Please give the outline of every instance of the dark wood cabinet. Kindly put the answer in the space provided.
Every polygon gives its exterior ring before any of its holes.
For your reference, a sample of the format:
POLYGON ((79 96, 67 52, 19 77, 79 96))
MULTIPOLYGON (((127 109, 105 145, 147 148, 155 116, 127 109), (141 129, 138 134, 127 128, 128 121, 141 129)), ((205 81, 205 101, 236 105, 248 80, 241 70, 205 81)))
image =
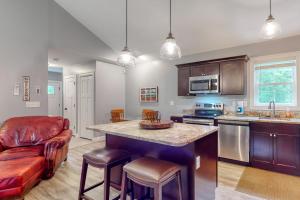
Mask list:
POLYGON ((300 125, 293 124, 273 123, 260 123, 256 122, 250 124, 250 134, 251 136, 250 141, 251 145, 250 152, 251 165, 255 167, 296 175, 300 175, 300 125))
POLYGON ((193 63, 189 63, 177 65, 178 69, 178 96, 190 96, 189 91, 189 77, 201 76, 214 75, 218 74, 220 79, 219 81, 220 91, 219 91, 221 95, 242 95, 245 93, 246 83, 246 62, 248 61, 248 57, 244 55, 245 56, 239 56, 226 58, 203 61, 193 63))
POLYGON ((197 76, 202 76, 213 75, 217 75, 215 74, 219 75, 220 71, 219 70, 219 63, 212 63, 208 64, 204 64, 191 66, 191 75, 192 77, 197 76))
POLYGON ((186 66, 178 68, 178 96, 189 96, 189 78, 191 74, 189 66, 186 66))
POLYGON ((223 95, 243 95, 245 90, 246 76, 246 64, 245 60, 235 60, 233 61, 229 61, 221 62, 220 65, 220 94, 223 95))
POLYGON ((170 119, 175 122, 178 123, 183 123, 183 117, 177 116, 171 116, 170 119))

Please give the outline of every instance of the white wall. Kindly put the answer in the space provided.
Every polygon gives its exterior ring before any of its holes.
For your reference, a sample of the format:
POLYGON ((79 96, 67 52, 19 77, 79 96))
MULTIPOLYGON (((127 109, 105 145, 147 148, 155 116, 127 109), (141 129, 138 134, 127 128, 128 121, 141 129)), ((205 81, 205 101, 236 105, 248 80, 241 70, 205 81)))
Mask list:
POLYGON ((12 116, 29 115, 47 115, 48 106, 47 89, 46 91, 47 84, 48 68, 47 64, 48 44, 48 0, 28 0, 24 1, 20 0, 2 0, 0 3, 0 22, 1 26, 0 47, 0 67, 1 71, 0 76, 0 89, 1 93, 0 104, 0 122, 12 116), (41 108, 26 108, 22 98, 23 91, 20 92, 20 96, 13 96, 13 91, 14 85, 18 82, 22 87, 22 76, 29 75, 31 79, 31 101, 41 101, 41 108), (36 95, 34 90, 37 85, 41 88, 41 95, 36 95))
POLYGON ((267 41, 267 42, 248 45, 204 53, 184 57, 178 61, 172 62, 157 60, 140 64, 135 67, 128 70, 126 78, 126 111, 130 118, 136 118, 140 117, 142 108, 152 108, 161 112, 163 118, 169 118, 169 115, 181 113, 183 109, 190 109, 197 102, 223 102, 226 108, 230 110, 232 109, 232 100, 247 100, 247 95, 237 96, 222 96, 222 97, 215 95, 203 95, 196 97, 177 97, 177 69, 175 65, 178 64, 226 57, 242 55, 247 55, 251 57, 280 53, 284 52, 299 51, 300 49, 300 36, 293 37, 277 40, 267 41), (139 101, 139 87, 158 86, 159 88, 159 103, 145 103, 141 104, 139 101), (175 105, 169 105, 172 100, 175 105))
POLYGON ((110 113, 111 109, 116 108, 125 108, 125 75, 124 68, 118 66, 97 61, 96 66, 96 77, 95 75, 96 82, 96 102, 95 123, 108 123, 110 120, 110 113))

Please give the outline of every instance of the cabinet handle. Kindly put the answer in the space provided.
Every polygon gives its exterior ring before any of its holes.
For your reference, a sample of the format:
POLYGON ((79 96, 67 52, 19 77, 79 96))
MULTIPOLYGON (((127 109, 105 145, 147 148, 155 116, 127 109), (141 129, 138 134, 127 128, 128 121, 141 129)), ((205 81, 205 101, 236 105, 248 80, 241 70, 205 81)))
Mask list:
POLYGON ((270 133, 270 137, 274 136, 272 135, 274 134, 270 133))
POLYGON ((278 136, 276 134, 272 134, 274 135, 272 136, 276 138, 278 136))

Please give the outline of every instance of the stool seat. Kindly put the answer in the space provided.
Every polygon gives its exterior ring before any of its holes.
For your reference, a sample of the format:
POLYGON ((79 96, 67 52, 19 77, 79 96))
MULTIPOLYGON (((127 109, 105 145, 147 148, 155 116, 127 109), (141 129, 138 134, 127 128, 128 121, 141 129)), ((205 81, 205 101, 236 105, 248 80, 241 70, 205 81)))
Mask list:
POLYGON ((171 162, 160 160, 153 158, 145 157, 133 161, 127 164, 123 167, 123 169, 128 175, 129 176, 139 180, 142 180, 151 183, 159 183, 164 181, 168 179, 175 174, 181 170, 181 166, 171 162))
POLYGON ((116 161, 128 160, 130 157, 130 156, 129 152, 123 150, 113 149, 101 148, 103 149, 96 149, 90 152, 83 155, 83 157, 86 161, 89 164, 95 167, 104 167, 109 164, 116 161))

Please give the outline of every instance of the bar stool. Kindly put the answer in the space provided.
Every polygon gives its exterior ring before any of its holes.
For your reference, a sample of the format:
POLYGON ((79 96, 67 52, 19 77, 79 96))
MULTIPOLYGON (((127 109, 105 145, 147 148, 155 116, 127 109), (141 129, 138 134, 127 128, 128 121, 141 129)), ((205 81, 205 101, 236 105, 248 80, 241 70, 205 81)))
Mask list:
POLYGON ((182 200, 182 195, 181 172, 181 167, 174 163, 153 158, 144 157, 133 161, 127 164, 123 168, 123 172, 121 196, 121 200, 126 200, 127 187, 128 181, 132 181, 140 185, 145 187, 154 189, 154 200, 162 200, 162 187, 167 184, 171 181, 175 179, 177 180, 178 188, 177 195, 178 193, 178 200, 182 200))
MULTIPOLYGON (((103 149, 97 149, 83 155, 82 169, 81 176, 79 192, 79 196, 78 199, 81 200, 83 199, 92 200, 92 199, 84 194, 84 193, 93 189, 103 184, 104 184, 104 200, 109 200, 110 193, 111 179, 111 170, 112 168, 120 165, 124 165, 132 160, 131 159, 129 152, 123 150, 113 149, 101 148, 103 149), (86 177, 88 168, 88 165, 90 165, 97 168, 104 168, 104 180, 99 183, 98 183, 87 188, 85 188, 86 177)), ((131 191, 132 195, 131 196, 133 197, 133 187, 131 183, 131 191)), ((119 187, 115 186, 116 189, 121 190, 120 185, 119 187)), ((114 198, 114 200, 119 199, 120 195, 118 197, 114 198)))

